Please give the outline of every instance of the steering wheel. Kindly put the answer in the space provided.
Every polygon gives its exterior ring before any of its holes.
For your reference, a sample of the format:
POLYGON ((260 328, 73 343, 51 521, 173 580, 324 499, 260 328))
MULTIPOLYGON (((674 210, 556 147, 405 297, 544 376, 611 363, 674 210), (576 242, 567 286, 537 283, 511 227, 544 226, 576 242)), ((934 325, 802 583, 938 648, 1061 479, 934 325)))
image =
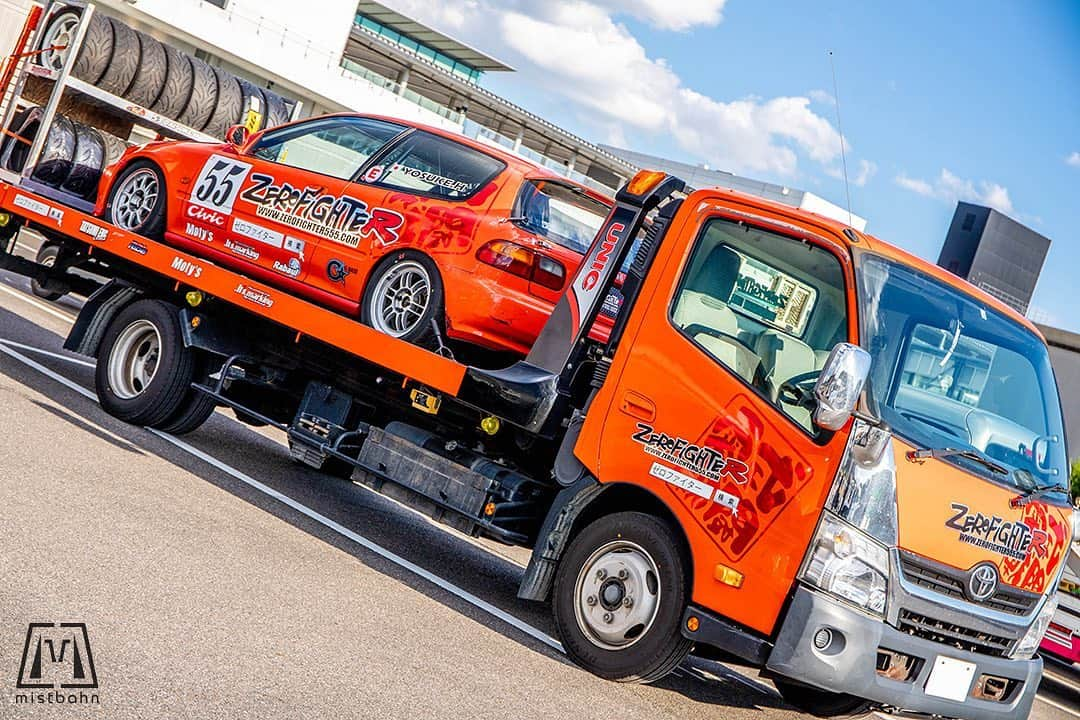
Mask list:
POLYGON ((813 399, 813 390, 822 371, 814 370, 796 375, 788 379, 781 384, 777 397, 784 403, 804 407, 809 407, 813 399))

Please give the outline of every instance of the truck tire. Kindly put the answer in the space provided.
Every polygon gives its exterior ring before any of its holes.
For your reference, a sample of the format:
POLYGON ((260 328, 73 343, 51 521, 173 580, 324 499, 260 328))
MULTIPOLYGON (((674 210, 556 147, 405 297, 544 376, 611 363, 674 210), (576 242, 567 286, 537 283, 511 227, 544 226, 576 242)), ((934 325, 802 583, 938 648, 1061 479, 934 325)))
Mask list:
POLYGON ((166 218, 166 186, 163 174, 157 166, 147 160, 139 160, 126 167, 111 187, 104 212, 104 219, 122 229, 133 232, 153 240, 162 240, 164 233, 166 218))
MULTIPOLYGON (((52 267, 56 265, 64 249, 59 244, 47 242, 40 247, 35 258, 36 262, 47 267, 52 267)), ((35 277, 30 280, 31 291, 35 296, 48 301, 57 301, 66 294, 44 290, 35 277)))
POLYGON ((76 144, 70 171, 60 188, 88 200, 95 199, 105 156, 105 144, 98 131, 80 123, 73 123, 76 136, 76 144))
POLYGON ((201 131, 205 128, 216 107, 218 94, 217 79, 213 69, 202 60, 192 57, 188 57, 192 70, 192 89, 187 103, 177 120, 188 127, 201 131))
POLYGON ((194 349, 184 347, 180 329, 178 307, 158 300, 143 299, 132 303, 119 312, 109 325, 102 340, 95 375, 97 395, 102 408, 111 415, 132 424, 156 427, 177 414, 188 400, 197 365, 194 349))
POLYGON ((187 396, 173 415, 162 422, 153 426, 160 431, 176 435, 183 435, 194 431, 203 425, 213 413, 216 408, 216 403, 213 398, 197 390, 189 389, 187 396))
POLYGON ((264 119, 264 128, 271 128, 279 126, 289 122, 289 114, 288 107, 284 99, 272 90, 264 89, 262 90, 266 103, 266 111, 264 119))
POLYGON ((41 182, 53 187, 59 187, 67 177, 71 170, 76 148, 76 132, 74 124, 64 116, 57 114, 49 129, 41 155, 33 172, 33 177, 41 182))
POLYGON ((260 117, 259 125, 251 131, 256 132, 266 127, 267 111, 267 102, 262 90, 245 79, 237 78, 241 91, 242 96, 240 113, 238 118, 233 124, 247 124, 247 114, 251 106, 253 98, 258 100, 258 110, 260 117))
POLYGON ((392 252, 377 264, 366 283, 361 302, 361 322, 389 335, 423 347, 439 347, 434 322, 442 334, 445 323, 444 289, 437 266, 429 257, 414 251, 392 252))
POLYGON ((216 76, 218 92, 216 105, 210 119, 202 131, 215 138, 223 139, 228 128, 240 121, 242 102, 242 93, 240 84, 236 77, 229 73, 218 68, 212 69, 216 76))
POLYGON ((164 47, 158 40, 143 33, 136 32, 141 50, 139 66, 125 97, 132 102, 145 108, 151 108, 159 98, 165 85, 168 69, 168 63, 164 47))
POLYGON ((681 635, 681 617, 688 601, 688 565, 682 549, 683 541, 668 523, 648 513, 622 512, 601 517, 587 526, 573 539, 559 563, 554 584, 553 609, 558 634, 569 657, 584 668, 605 679, 631 683, 655 682, 671 672, 687 657, 693 643, 681 635))
POLYGON ((141 52, 138 34, 123 22, 109 18, 113 33, 113 49, 107 69, 99 80, 95 84, 100 88, 116 96, 124 97, 131 86, 137 72, 140 62, 141 52))
POLYGON ((805 713, 821 718, 852 717, 863 715, 870 709, 870 703, 863 699, 848 695, 829 692, 776 678, 772 680, 786 703, 805 713))
POLYGON ((188 103, 192 93, 193 79, 193 71, 191 61, 187 55, 169 45, 163 45, 167 67, 164 84, 161 93, 150 109, 158 113, 174 120, 178 119, 188 103))

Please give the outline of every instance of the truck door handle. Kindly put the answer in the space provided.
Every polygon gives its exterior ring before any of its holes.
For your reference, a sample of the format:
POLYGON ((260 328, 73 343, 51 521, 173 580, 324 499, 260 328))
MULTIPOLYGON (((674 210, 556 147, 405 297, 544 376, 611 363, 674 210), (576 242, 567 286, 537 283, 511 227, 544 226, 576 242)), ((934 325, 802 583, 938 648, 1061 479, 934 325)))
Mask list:
POLYGON ((643 420, 651 422, 655 419, 656 411, 655 403, 648 398, 634 391, 627 391, 623 397, 620 410, 625 413, 643 420))

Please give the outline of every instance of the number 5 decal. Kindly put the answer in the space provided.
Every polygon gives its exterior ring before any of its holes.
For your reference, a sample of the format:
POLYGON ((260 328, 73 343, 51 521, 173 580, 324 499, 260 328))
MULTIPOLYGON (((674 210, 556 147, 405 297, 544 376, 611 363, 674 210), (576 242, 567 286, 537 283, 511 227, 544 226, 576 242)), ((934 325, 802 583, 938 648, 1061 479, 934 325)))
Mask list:
POLYGON ((243 183, 252 168, 250 164, 244 163, 228 157, 213 154, 205 163, 196 181, 190 202, 229 215, 243 183))

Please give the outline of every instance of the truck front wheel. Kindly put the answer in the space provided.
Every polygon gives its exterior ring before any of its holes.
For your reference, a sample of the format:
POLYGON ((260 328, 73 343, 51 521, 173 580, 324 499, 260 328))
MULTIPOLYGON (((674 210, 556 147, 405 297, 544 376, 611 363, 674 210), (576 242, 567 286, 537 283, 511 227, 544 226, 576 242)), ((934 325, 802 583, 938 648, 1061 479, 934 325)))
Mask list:
POLYGON ((579 665, 601 677, 615 681, 645 683, 657 681, 675 669, 689 653, 692 643, 680 633, 681 616, 687 601, 688 582, 681 540, 669 524, 651 515, 634 512, 622 512, 601 517, 583 529, 571 543, 560 562, 555 581, 553 605, 556 626, 566 652, 579 665))
POLYGON ((852 717, 864 714, 870 709, 870 704, 865 700, 848 695, 830 692, 787 681, 778 678, 773 681, 783 698, 788 704, 805 713, 823 718, 852 717))

